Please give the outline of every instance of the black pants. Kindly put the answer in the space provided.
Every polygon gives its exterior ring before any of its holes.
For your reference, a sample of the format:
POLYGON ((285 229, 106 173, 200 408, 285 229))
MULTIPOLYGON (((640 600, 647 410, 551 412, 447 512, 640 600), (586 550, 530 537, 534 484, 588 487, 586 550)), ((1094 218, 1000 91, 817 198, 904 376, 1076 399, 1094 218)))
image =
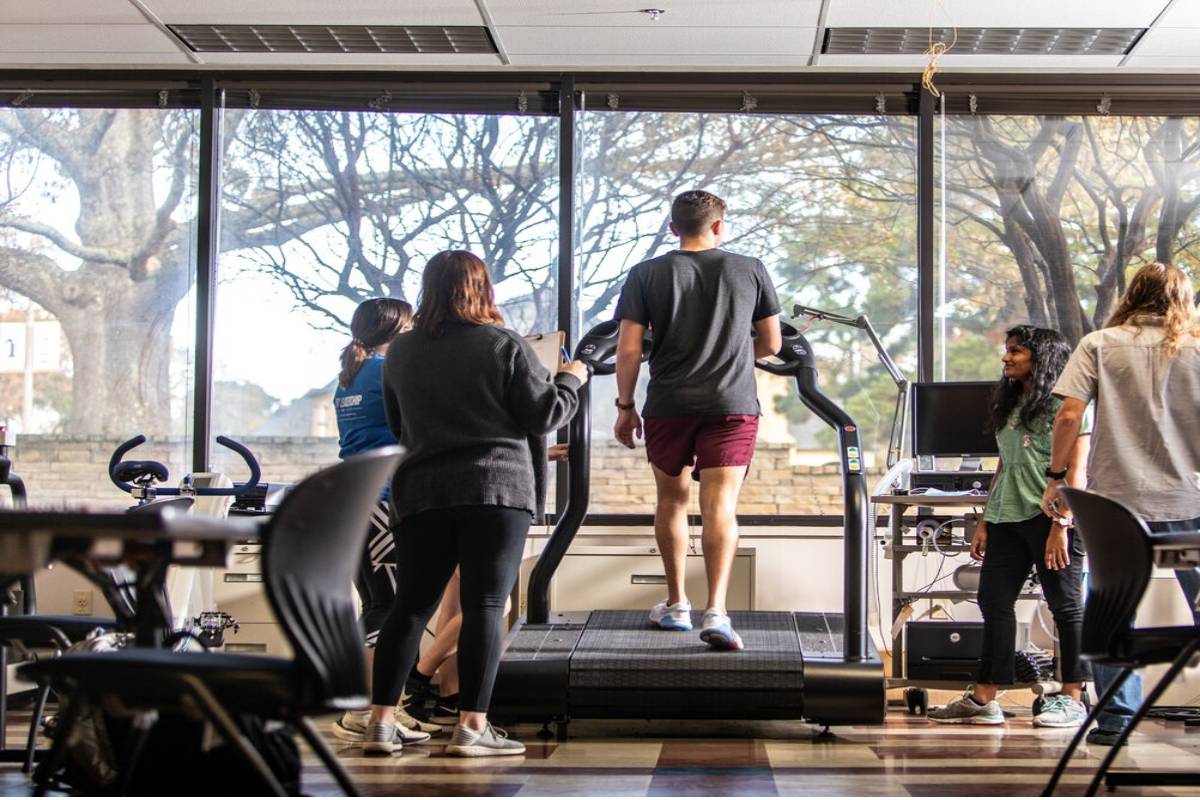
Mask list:
POLYGON ((495 506, 468 506, 430 511, 404 518, 396 530, 399 571, 399 587, 394 605, 384 624, 377 643, 373 674, 372 704, 393 706, 400 698, 405 680, 417 659, 422 633, 435 611, 456 566, 460 568, 460 592, 463 620, 458 644, 459 710, 486 712, 490 702, 504 637, 503 610, 517 577, 532 515, 527 511, 495 506))
POLYGON ((1072 530, 1068 532, 1070 565, 1063 570, 1049 570, 1045 564, 1045 548, 1052 522, 1044 514, 1020 522, 988 524, 987 544, 981 572, 978 600, 984 620, 984 640, 979 683, 1008 685, 1015 681, 1014 670, 1016 627, 1015 602, 1032 566, 1036 566, 1044 597, 1051 610, 1057 631, 1061 680, 1067 684, 1084 680, 1080 657, 1083 611, 1081 580, 1084 550, 1081 538, 1072 530))
POLYGON ((395 543, 389 520, 389 503, 381 499, 373 510, 359 567, 354 582, 360 600, 361 610, 361 620, 365 633, 365 643, 368 648, 375 647, 379 632, 393 605, 397 585, 396 572, 397 568, 395 543))

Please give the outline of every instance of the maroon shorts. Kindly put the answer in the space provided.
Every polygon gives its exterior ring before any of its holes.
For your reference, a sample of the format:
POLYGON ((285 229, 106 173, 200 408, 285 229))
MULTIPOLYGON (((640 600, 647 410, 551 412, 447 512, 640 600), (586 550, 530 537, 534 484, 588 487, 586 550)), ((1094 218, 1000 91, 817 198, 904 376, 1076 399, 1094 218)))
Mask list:
POLYGON ((677 477, 686 466, 695 466, 694 477, 698 478, 699 471, 711 467, 734 466, 749 466, 754 454, 759 417, 751 415, 713 415, 697 416, 647 417, 643 421, 647 455, 649 462, 666 474, 677 477))

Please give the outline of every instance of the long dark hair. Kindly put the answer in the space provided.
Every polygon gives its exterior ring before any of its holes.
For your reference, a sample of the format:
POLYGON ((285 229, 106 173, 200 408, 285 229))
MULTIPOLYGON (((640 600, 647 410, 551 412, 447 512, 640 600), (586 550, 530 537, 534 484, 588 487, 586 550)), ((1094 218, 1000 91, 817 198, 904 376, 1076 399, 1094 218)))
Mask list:
POLYGON ((1061 333, 1055 330, 1025 325, 1018 325, 1006 331, 1006 347, 1008 339, 1015 339, 1017 343, 1031 351, 1033 360, 1033 370, 1027 387, 1019 380, 1002 377, 993 395, 988 426, 989 433, 997 431, 1006 425, 1014 409, 1020 404, 1019 424, 1027 430, 1033 431, 1035 423, 1048 415, 1053 398, 1052 391, 1071 354, 1071 348, 1061 333))
POLYGON ((362 302, 354 311, 350 324, 351 342, 341 351, 341 371, 337 382, 343 388, 347 388, 353 380, 374 349, 390 341, 410 324, 413 317, 412 305, 404 301, 392 298, 377 298, 362 302))
POLYGON ((504 319, 494 302, 494 293, 486 264, 477 256, 465 250, 441 251, 432 257, 425 268, 422 279, 422 291, 414 323, 416 329, 432 337, 440 337, 448 320, 478 324, 504 325, 504 319))

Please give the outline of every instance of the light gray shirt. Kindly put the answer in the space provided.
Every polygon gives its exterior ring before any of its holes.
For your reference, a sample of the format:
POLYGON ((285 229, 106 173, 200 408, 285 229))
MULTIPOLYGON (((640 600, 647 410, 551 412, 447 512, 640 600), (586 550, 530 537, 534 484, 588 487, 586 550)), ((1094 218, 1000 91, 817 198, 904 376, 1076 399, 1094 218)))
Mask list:
POLYGON ((1177 355, 1169 358, 1162 348, 1162 317, 1136 317, 1133 324, 1099 330, 1082 338, 1054 389, 1055 395, 1096 403, 1096 416, 1088 467, 1089 489, 1123 503, 1146 520, 1156 521, 1192 519, 1200 515, 1200 338, 1186 336, 1177 355))

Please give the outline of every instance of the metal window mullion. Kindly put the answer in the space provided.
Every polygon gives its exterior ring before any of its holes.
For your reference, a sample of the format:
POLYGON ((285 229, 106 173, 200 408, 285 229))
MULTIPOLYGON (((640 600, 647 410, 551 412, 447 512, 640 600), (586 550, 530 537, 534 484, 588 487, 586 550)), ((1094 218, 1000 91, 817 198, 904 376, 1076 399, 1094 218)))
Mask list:
POLYGON ((204 78, 201 83, 198 206, 196 230, 196 266, 195 365, 194 376, 192 472, 208 471, 212 394, 214 315, 219 234, 221 127, 223 110, 222 91, 212 78, 204 78))
POLYGON ((935 343, 934 338, 935 293, 934 266, 935 255, 934 248, 935 219, 934 212, 934 97, 918 85, 918 189, 917 194, 918 216, 918 374, 921 381, 933 381, 935 343))
MULTIPOLYGON (((565 332, 568 351, 572 351, 578 333, 575 329, 574 265, 575 259, 575 177, 577 173, 575 86, 574 75, 564 75, 559 86, 559 186, 558 229, 559 239, 557 289, 557 313, 559 329, 565 332)), ((555 512, 559 514, 566 505, 569 487, 569 471, 560 465, 556 470, 555 512)), ((568 443, 568 429, 564 427, 557 432, 557 443, 568 443)))

